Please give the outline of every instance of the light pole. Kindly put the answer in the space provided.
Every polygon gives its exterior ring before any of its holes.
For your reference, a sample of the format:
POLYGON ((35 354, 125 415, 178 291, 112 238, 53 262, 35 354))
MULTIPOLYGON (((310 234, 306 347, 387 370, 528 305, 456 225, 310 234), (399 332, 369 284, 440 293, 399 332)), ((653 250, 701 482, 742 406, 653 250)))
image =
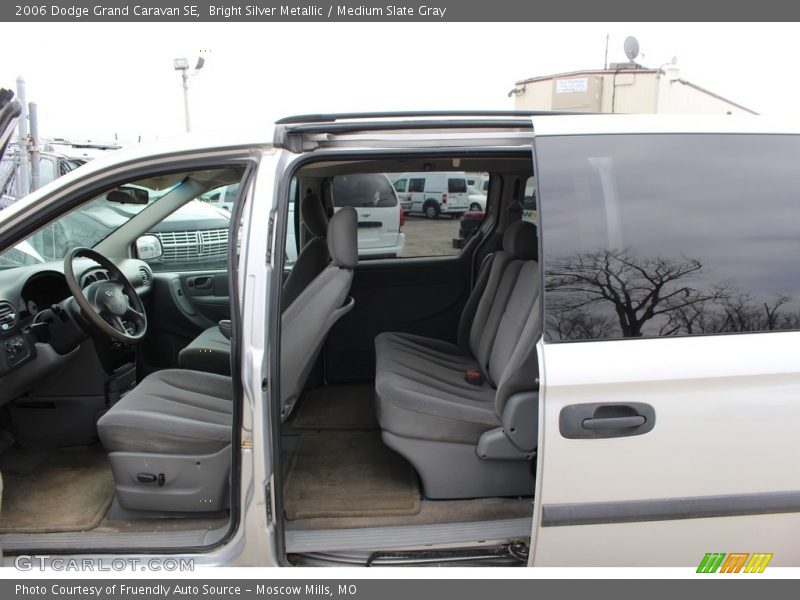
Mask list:
POLYGON ((184 100, 185 122, 186 133, 191 132, 188 92, 188 78, 197 74, 197 72, 204 66, 204 58, 199 56, 193 73, 189 74, 189 64, 187 58, 178 58, 174 59, 174 69, 181 72, 184 100))

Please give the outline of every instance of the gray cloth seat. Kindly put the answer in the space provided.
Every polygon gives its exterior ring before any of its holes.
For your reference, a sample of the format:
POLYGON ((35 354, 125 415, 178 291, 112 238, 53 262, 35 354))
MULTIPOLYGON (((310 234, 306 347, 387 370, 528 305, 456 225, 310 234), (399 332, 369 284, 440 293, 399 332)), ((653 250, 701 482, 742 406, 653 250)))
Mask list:
POLYGON ((230 355, 231 351, 230 340, 222 332, 218 325, 205 330, 178 353, 178 366, 183 369, 230 375, 230 355))
POLYGON ((309 283, 291 304, 283 311, 281 324, 280 375, 281 419, 285 421, 291 413, 328 334, 334 323, 353 308, 354 300, 349 295, 354 269, 358 262, 358 216, 354 207, 343 207, 336 212, 329 222, 327 239, 328 251, 331 257, 331 263, 309 283))
POLYGON ((505 435, 505 421, 523 414, 530 415, 535 396, 537 371, 535 344, 540 334, 539 299, 539 282, 535 225, 520 221, 507 228, 502 248, 482 270, 462 316, 458 344, 406 334, 384 333, 376 337, 376 408, 384 442, 414 463, 423 481, 426 494, 432 498, 475 497, 532 493, 532 458, 534 447, 505 435), (479 383, 467 381, 467 371, 479 371, 482 379, 479 383))
POLYGON ((230 444, 232 417, 232 380, 222 375, 176 369, 155 372, 147 377, 98 420, 98 434, 107 452, 128 451, 183 454, 215 452, 230 444))
MULTIPOLYGON (((113 406, 98 420, 98 434, 109 455, 118 499, 123 507, 136 510, 184 511, 212 511, 227 507, 232 428, 233 394, 231 378, 218 374, 176 369, 161 371, 151 374, 113 406)), ((336 320, 353 307, 353 301, 348 296, 354 268, 358 261, 357 240, 357 215, 354 207, 341 208, 331 220, 327 242, 332 261, 301 293, 282 316, 281 359, 281 417, 288 417, 330 328, 336 320)))
POLYGON ((282 293, 282 302, 283 310, 287 309, 310 283, 320 273, 327 267, 331 260, 327 242, 327 233, 329 221, 325 207, 320 197, 315 194, 308 194, 301 202, 300 210, 304 226, 309 233, 309 237, 300 251, 283 286, 282 293))
MULTIPOLYGON (((311 235, 300 252, 283 286, 282 295, 282 304, 285 311, 300 294, 331 261, 327 243, 328 217, 322 200, 315 194, 310 194, 302 200, 300 207, 304 226, 311 235)), ((222 334, 216 325, 205 330, 180 351, 177 364, 181 368, 230 375, 231 371, 230 358, 231 352, 229 339, 222 334)))
POLYGON ((175 369, 150 374, 97 421, 98 435, 109 456, 118 501, 123 508, 131 510, 181 512, 199 512, 218 511, 228 507, 233 405, 233 391, 231 378, 217 374, 175 369))

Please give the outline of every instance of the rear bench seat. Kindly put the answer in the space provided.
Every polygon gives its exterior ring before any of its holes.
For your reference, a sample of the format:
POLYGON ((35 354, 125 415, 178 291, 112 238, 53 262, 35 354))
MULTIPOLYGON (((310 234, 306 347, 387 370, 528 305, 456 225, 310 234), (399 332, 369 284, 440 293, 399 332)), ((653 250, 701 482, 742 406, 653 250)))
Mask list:
POLYGON ((422 480, 427 498, 455 498, 533 495, 534 479, 532 464, 538 433, 537 361, 535 344, 541 334, 536 226, 520 220, 508 227, 503 239, 503 251, 494 254, 489 264, 483 268, 461 318, 458 345, 412 334, 384 333, 376 337, 376 408, 384 442, 414 464, 422 480))

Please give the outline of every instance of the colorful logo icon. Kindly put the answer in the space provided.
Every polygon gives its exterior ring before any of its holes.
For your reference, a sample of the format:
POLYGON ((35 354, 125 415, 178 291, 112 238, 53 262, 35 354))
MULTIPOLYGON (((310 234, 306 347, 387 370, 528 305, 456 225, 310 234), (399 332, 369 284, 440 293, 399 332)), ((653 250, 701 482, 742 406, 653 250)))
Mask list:
POLYGON ((706 553, 695 572, 700 573, 737 573, 741 572, 748 573, 763 573, 773 557, 773 553, 706 553))

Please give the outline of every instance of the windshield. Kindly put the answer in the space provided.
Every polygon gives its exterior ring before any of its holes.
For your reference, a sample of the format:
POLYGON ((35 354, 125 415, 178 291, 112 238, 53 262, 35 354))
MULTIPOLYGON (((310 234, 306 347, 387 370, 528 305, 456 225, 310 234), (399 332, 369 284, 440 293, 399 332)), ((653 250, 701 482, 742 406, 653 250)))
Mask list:
POLYGON ((63 259, 69 251, 77 247, 93 247, 142 211, 180 185, 186 174, 152 180, 140 181, 110 190, 90 200, 71 212, 52 222, 12 248, 0 254, 0 269, 5 269, 63 259))

